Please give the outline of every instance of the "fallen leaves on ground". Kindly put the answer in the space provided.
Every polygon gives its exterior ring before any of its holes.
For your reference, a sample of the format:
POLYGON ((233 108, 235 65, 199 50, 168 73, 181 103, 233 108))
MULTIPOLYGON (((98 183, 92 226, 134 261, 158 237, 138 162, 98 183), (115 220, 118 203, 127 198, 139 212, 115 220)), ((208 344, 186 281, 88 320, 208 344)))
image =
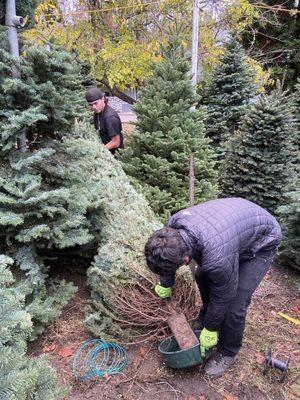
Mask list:
POLYGON ((225 392, 224 395, 224 400, 238 400, 238 396, 237 398, 236 396, 231 394, 232 393, 225 392))
POLYGON ((53 344, 46 345, 43 347, 43 351, 44 353, 54 351, 56 349, 57 345, 55 343, 51 343, 53 344))
POLYGON ((103 376, 104 380, 105 378, 106 383, 109 382, 110 378, 111 380, 111 375, 110 375, 107 373, 106 372, 103 376))
POLYGON ((66 346, 68 347, 61 348, 58 350, 58 354, 64 358, 71 356, 74 354, 74 349, 70 346, 66 346))
POLYGON ((287 390, 289 397, 289 399, 293 400, 297 400, 299 399, 298 394, 298 392, 296 384, 292 384, 294 385, 288 387, 287 390))
POLYGON ((265 356, 260 352, 256 352, 255 355, 256 362, 259 364, 263 364, 265 361, 265 356))
POLYGON ((146 353, 145 349, 142 347, 140 347, 139 350, 140 355, 143 359, 145 357, 146 353))

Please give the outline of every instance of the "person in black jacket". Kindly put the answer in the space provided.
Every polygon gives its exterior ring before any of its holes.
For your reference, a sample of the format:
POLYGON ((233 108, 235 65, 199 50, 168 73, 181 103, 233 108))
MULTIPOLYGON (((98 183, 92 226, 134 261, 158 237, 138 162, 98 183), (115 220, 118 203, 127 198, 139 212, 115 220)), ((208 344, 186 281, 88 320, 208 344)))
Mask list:
POLYGON ((116 150, 124 147, 123 141, 122 126, 120 118, 117 112, 111 107, 107 103, 107 99, 105 95, 98 87, 92 87, 87 90, 86 95, 86 99, 94 113, 94 124, 96 129, 99 133, 101 139, 106 148, 113 154, 115 154, 116 150))
POLYGON ((200 331, 200 350, 203 358, 207 349, 217 346, 217 351, 205 366, 204 370, 209 377, 219 377, 231 366, 242 345, 242 341, 247 311, 253 293, 270 267, 278 245, 281 239, 281 229, 275 218, 260 206, 241 198, 228 198, 209 201, 180 211, 171 217, 166 227, 153 233, 146 244, 145 253, 147 264, 152 271, 160 276, 160 283, 156 285, 155 292, 162 298, 171 297, 176 271, 181 265, 186 264, 193 258, 198 264, 195 277, 200 293, 203 304, 199 314, 198 320, 200 331))

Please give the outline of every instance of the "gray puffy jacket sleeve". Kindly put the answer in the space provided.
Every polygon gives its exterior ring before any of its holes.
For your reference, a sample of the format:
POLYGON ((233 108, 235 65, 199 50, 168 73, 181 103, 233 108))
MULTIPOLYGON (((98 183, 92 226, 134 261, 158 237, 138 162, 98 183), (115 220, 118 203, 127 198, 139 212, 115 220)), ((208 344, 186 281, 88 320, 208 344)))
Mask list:
POLYGON ((205 321, 205 328, 212 330, 218 330, 222 323, 230 303, 236 295, 238 285, 239 263, 241 259, 252 259, 257 252, 275 251, 281 239, 281 232, 279 224, 274 217, 261 207, 249 201, 239 198, 227 198, 214 200, 180 211, 172 216, 167 225, 179 230, 182 237, 190 247, 194 259, 202 270, 211 280, 209 303, 205 321))

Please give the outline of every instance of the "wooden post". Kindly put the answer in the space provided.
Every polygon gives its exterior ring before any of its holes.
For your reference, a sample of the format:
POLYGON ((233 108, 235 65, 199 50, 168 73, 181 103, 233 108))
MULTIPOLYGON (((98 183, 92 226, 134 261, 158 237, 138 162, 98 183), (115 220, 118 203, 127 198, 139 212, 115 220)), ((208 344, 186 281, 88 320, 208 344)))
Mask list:
MULTIPOLYGON (((194 206, 194 189, 195 183, 194 164, 194 158, 192 153, 191 152, 189 159, 189 207, 194 206)), ((195 278, 195 269, 197 264, 196 263, 194 260, 190 260, 189 266, 190 266, 191 273, 193 277, 194 280, 195 278)))
POLYGON ((194 186, 195 182, 194 167, 194 159, 193 154, 190 154, 189 161, 189 205, 190 207, 194 205, 194 186))

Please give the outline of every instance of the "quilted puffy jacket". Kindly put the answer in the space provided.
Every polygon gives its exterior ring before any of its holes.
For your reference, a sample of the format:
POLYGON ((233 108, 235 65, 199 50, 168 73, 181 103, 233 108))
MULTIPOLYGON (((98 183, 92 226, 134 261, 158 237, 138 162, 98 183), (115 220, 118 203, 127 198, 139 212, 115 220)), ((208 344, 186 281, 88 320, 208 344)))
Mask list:
MULTIPOLYGON (((192 257, 212 281, 211 285, 210 300, 204 326, 211 330, 219 330, 231 300, 235 297, 238 283, 238 272, 240 260, 253 258, 259 252, 274 253, 281 239, 281 229, 275 218, 263 208, 247 200, 240 198, 224 198, 210 201, 179 211, 170 218, 167 225, 178 230, 184 240, 190 248, 192 257)), ((167 288, 173 285, 175 276, 161 277, 160 283, 167 288)))

